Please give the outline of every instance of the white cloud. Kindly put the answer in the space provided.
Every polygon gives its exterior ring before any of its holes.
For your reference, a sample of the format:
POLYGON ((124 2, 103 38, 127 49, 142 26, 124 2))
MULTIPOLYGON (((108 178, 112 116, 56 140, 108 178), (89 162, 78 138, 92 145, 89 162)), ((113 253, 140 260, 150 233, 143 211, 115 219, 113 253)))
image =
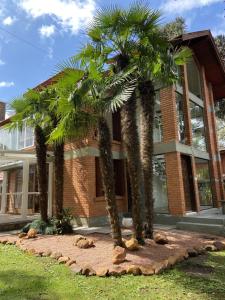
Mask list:
POLYGON ((4 61, 0 59, 0 66, 5 65, 5 62, 4 61))
POLYGON ((15 85, 14 82, 10 82, 2 81, 0 83, 0 88, 7 87, 11 87, 15 85))
POLYGON ((64 30, 68 30, 75 35, 81 28, 89 23, 93 16, 95 9, 95 0, 82 0, 84 1, 76 0, 31 0, 19 0, 18 4, 20 8, 22 8, 27 14, 33 18, 37 18, 45 16, 49 16, 55 20, 64 30))
POLYGON ((49 25, 43 25, 41 26, 43 27, 39 28, 39 32, 42 37, 48 37, 52 36, 55 32, 55 27, 56 26, 52 25, 47 26, 49 25))
POLYGON ((5 18, 2 23, 3 23, 3 25, 9 26, 13 24, 16 20, 16 18, 9 16, 5 18))
POLYGON ((212 4, 222 2, 221 0, 166 0, 168 1, 163 1, 165 2, 161 7, 165 12, 169 12, 171 13, 176 12, 174 13, 179 13, 201 7, 212 5, 212 4))

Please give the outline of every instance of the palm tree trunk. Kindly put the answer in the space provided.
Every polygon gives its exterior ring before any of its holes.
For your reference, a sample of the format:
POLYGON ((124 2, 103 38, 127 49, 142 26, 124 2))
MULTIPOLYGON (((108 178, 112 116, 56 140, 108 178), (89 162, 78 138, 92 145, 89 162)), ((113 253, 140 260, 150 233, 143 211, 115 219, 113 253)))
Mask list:
POLYGON ((141 218, 141 194, 140 190, 141 180, 140 150, 140 146, 139 139, 137 123, 136 118, 136 97, 134 93, 130 99, 125 103, 121 110, 121 120, 123 141, 127 157, 128 172, 130 180, 131 187, 132 201, 132 211, 134 230, 136 239, 142 244, 144 243, 142 231, 143 229, 141 218))
POLYGON ((40 193, 40 207, 41 219, 45 222, 49 221, 48 220, 47 209, 48 211, 48 193, 47 195, 48 188, 47 167, 46 161, 47 151, 45 134, 40 126, 36 126, 35 129, 35 142, 37 161, 37 171, 38 181, 40 193))
POLYGON ((100 118, 98 125, 99 137, 100 164, 101 170, 102 179, 106 202, 107 202, 107 209, 109 216, 111 228, 112 236, 114 242, 114 246, 123 246, 121 231, 118 213, 115 194, 115 189, 114 172, 112 155, 110 130, 106 121, 104 118, 100 118))
POLYGON ((57 143, 53 145, 54 161, 54 168, 55 188, 55 196, 56 214, 56 218, 61 219, 63 215, 63 199, 64 179, 64 143, 57 143))
POLYGON ((145 237, 152 239, 153 237, 153 222, 154 210, 153 187, 153 168, 154 146, 154 139, 153 135, 154 121, 154 116, 155 96, 154 87, 151 81, 145 81, 147 82, 142 82, 139 86, 140 95, 141 99, 141 110, 142 108, 141 117, 142 121, 141 128, 141 156, 142 166, 144 181, 145 203, 146 220, 145 237))

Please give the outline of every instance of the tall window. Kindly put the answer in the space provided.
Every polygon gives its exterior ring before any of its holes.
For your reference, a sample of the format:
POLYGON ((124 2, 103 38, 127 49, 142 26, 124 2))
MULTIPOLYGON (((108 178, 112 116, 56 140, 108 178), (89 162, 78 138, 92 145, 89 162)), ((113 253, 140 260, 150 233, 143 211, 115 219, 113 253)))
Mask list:
MULTIPOLYGON (((113 162, 114 172, 115 188, 115 192, 116 196, 124 196, 125 194, 125 175, 124 164, 124 160, 116 159, 114 159, 113 162)), ((100 197, 104 196, 104 192, 103 188, 101 172, 100 167, 100 161, 98 157, 95 158, 96 176, 96 197, 100 197)))
POLYGON ((186 139, 185 132, 185 121, 184 112, 183 99, 183 95, 176 93, 176 100, 177 116, 178 132, 179 140, 181 143, 185 143, 186 139))
POLYGON ((190 59, 188 63, 187 64, 187 74, 189 90, 190 92, 199 98, 202 98, 201 84, 200 73, 197 65, 194 59, 190 59))
POLYGON ((154 172, 153 184, 154 192, 154 207, 155 211, 160 212, 168 212, 168 204, 167 189, 167 185, 166 168, 165 159, 164 155, 156 155, 158 156, 154 156, 154 166, 153 164, 154 172))
POLYGON ((196 167, 197 179, 199 196, 200 200, 200 204, 202 207, 207 206, 212 206, 212 194, 210 177, 209 166, 209 161, 203 159, 197 158, 195 158, 196 167))
POLYGON ((154 137, 154 141, 155 143, 160 142, 162 142, 163 138, 163 132, 162 119, 160 103, 160 99, 159 92, 156 92, 155 107, 154 128, 154 133, 153 131, 154 137))
POLYGON ((193 146, 199 149, 199 150, 206 151, 206 145, 205 132, 204 115, 203 108, 191 101, 190 102, 191 121, 192 129, 192 136, 193 146))
POLYGON ((112 114, 112 130, 113 140, 117 141, 121 141, 121 120, 120 111, 118 111, 112 114))

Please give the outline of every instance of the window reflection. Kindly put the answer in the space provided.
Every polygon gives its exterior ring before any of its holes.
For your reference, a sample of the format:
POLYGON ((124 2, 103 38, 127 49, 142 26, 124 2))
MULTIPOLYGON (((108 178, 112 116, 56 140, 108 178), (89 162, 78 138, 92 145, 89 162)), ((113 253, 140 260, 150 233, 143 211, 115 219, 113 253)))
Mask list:
POLYGON ((205 129, 204 122, 203 108, 196 104, 191 101, 190 102, 190 111, 191 115, 192 135, 192 140, 193 146, 199 149, 199 150, 206 151, 205 129))
POLYGON ((186 142, 185 131, 185 121, 184 112, 183 99, 183 95, 176 93, 176 100, 177 116, 178 132, 179 140, 181 143, 185 143, 186 142))
POLYGON ((212 194, 210 177, 209 166, 209 161, 207 160, 196 158, 195 157, 196 169, 197 181, 198 185, 198 189, 200 201, 200 205, 204 207, 205 206, 212 206, 212 194))
POLYGON ((195 61, 193 60, 195 59, 190 59, 187 64, 187 74, 189 90, 190 92, 199 98, 202 98, 201 85, 200 73, 195 61))
POLYGON ((156 95, 155 109, 154 126, 154 142, 162 142, 163 140, 163 132, 162 119, 160 103, 160 99, 159 92, 157 92, 156 95))
POLYGON ((168 204, 167 189, 167 185, 166 168, 165 159, 164 155, 156 155, 158 156, 154 156, 154 166, 153 164, 154 170, 154 177, 153 181, 154 187, 153 194, 154 192, 154 207, 155 211, 160 212, 168 212, 168 204))
POLYGON ((25 119, 23 124, 22 129, 16 128, 15 129, 10 131, 3 128, 0 128, 0 142, 1 140, 0 146, 0 150, 20 150, 28 147, 32 147, 34 144, 34 134, 33 129, 28 126, 25 119))

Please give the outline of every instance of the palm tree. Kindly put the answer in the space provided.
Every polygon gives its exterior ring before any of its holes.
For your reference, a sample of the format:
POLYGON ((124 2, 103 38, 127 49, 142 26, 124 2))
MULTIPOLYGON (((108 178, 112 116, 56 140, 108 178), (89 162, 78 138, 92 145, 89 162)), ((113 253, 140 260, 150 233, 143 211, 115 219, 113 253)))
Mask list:
MULTIPOLYGON (((132 66, 131 61, 132 53, 134 49, 135 42, 135 38, 130 30, 128 26, 124 26, 124 11, 116 7, 98 11, 87 33, 91 40, 92 44, 102 57, 102 63, 105 64, 111 61, 115 65, 114 69, 115 73, 126 71, 132 66)), ((140 209, 141 205, 141 193, 140 189, 141 183, 140 148, 136 115, 136 98, 134 92, 132 96, 125 104, 121 106, 121 121, 123 142, 127 157, 128 172, 131 184, 132 204, 132 212, 135 235, 136 239, 143 244, 141 213, 140 209)))
POLYGON ((30 90, 22 96, 24 97, 13 100, 11 107, 15 110, 16 114, 11 119, 11 123, 7 127, 10 131, 18 126, 22 129, 23 123, 26 118, 27 125, 34 128, 35 140, 35 145, 37 160, 37 172, 38 182, 40 193, 40 210, 41 218, 44 222, 48 222, 48 217, 47 213, 48 207, 48 193, 47 195, 48 187, 47 166, 46 159, 47 155, 46 136, 46 125, 45 121, 42 117, 41 113, 44 107, 44 103, 41 98, 38 92, 30 90))
POLYGON ((129 98, 135 87, 130 84, 126 84, 127 79, 129 74, 118 75, 112 83, 110 76, 106 76, 102 68, 98 69, 98 60, 96 56, 95 64, 88 59, 93 56, 95 50, 91 45, 87 45, 76 58, 71 60, 59 68, 64 70, 64 76, 59 84, 59 88, 64 95, 61 99, 60 105, 58 107, 58 111, 61 116, 61 121, 52 134, 51 139, 59 140, 65 136, 68 138, 80 138, 90 132, 90 128, 97 127, 98 131, 98 142, 100 154, 100 164, 103 186, 111 228, 112 236, 115 245, 123 246, 121 231, 115 194, 115 187, 113 163, 111 144, 111 134, 105 116, 106 112, 112 111, 116 110, 118 106, 129 98), (85 65, 85 72, 76 69, 74 62, 77 58, 81 63, 81 65, 85 65), (112 90, 116 88, 119 82, 120 86, 112 97, 112 90), (87 50, 92 53, 87 55, 87 50), (121 83, 125 85, 122 87, 121 83))
MULTIPOLYGON (((149 5, 138 2, 134 4, 127 10, 123 11, 115 7, 104 11, 100 11, 96 16, 88 32, 96 49, 101 49, 104 58, 106 52, 109 58, 113 56, 116 63, 116 71, 121 71, 125 70, 131 66, 136 66, 137 68, 135 75, 139 83, 139 92, 142 111, 141 116, 142 120, 141 135, 141 158, 144 180, 145 202, 145 208, 147 225, 146 229, 146 237, 153 238, 153 124, 154 120, 155 88, 154 88, 156 80, 168 84, 173 83, 177 78, 174 66, 174 62, 178 62, 187 55, 188 51, 184 49, 174 57, 171 54, 172 46, 161 30, 159 25, 160 13, 150 9, 149 5)), ((140 193, 139 188, 141 175, 138 132, 136 122, 136 99, 135 94, 122 106, 122 126, 123 138, 127 154, 128 168, 131 183, 133 206, 133 219, 136 230, 136 235, 138 240, 142 241, 142 226, 140 218, 140 193)))
POLYGON ((138 66, 139 74, 139 91, 141 107, 141 157, 144 181, 145 201, 146 222, 145 235, 148 238, 153 238, 153 216, 154 210, 153 187, 153 168, 154 146, 153 134, 154 122, 155 92, 155 85, 157 82, 164 86, 173 84, 178 79, 176 69, 176 65, 182 64, 190 57, 191 53, 187 48, 183 48, 176 52, 172 47, 167 37, 163 34, 159 25, 159 21, 161 17, 159 11, 154 11, 146 4, 134 4, 127 13, 127 16, 125 22, 129 24, 133 24, 133 33, 136 38, 137 50, 135 51, 139 54, 135 57, 136 62, 134 63, 138 66), (138 22, 133 21, 138 19, 138 22))

